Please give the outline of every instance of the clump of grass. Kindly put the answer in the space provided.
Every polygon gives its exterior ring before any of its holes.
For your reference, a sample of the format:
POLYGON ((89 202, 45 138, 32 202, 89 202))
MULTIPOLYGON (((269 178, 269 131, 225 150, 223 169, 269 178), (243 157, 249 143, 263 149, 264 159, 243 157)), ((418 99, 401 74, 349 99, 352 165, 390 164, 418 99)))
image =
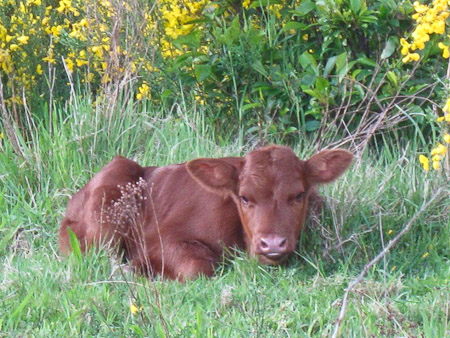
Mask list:
MULTIPOLYGON (((89 178, 115 155, 128 156, 145 165, 162 165, 182 162, 197 156, 241 155, 247 150, 228 140, 220 141, 205 124, 201 112, 175 106, 171 114, 151 106, 138 110, 132 104, 117 117, 106 119, 86 100, 77 101, 77 109, 70 105, 64 113, 55 109, 51 129, 46 121, 37 125, 29 140, 20 142, 25 157, 15 156, 9 142, 4 142, 0 157, 0 262, 3 268, 0 272, 0 331, 6 335, 63 336, 69 334, 85 336, 103 335, 170 336, 327 336, 331 334, 346 286, 404 225, 439 185, 448 194, 450 187, 436 176, 424 173, 414 159, 414 151, 419 145, 411 143, 408 153, 394 148, 366 151, 345 176, 321 190, 328 206, 318 227, 309 229, 302 236, 297 259, 293 258, 285 267, 265 267, 241 253, 221 266, 212 279, 201 278, 185 283, 146 279, 129 271, 126 265, 106 250, 93 250, 78 259, 74 256, 60 257, 56 243, 59 224, 70 196, 87 182, 89 178), (138 311, 129 310, 132 304, 138 311)), ((394 335, 435 337, 445 336, 448 330, 449 227, 448 222, 449 200, 444 198, 429 206, 401 242, 375 267, 369 271, 350 300, 342 336, 394 335)), ((306 140, 295 149, 301 157, 308 157, 311 147, 306 140)))

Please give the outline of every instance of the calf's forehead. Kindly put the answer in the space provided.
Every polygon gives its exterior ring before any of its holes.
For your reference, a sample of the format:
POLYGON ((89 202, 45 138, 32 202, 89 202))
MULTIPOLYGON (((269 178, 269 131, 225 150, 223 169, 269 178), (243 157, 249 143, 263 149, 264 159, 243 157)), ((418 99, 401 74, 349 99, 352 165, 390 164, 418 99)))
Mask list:
POLYGON ((277 194, 283 192, 288 192, 292 190, 304 189, 304 162, 300 160, 290 148, 284 147, 269 147, 250 152, 245 158, 245 164, 241 173, 240 178, 241 188, 261 191, 270 191, 277 194))

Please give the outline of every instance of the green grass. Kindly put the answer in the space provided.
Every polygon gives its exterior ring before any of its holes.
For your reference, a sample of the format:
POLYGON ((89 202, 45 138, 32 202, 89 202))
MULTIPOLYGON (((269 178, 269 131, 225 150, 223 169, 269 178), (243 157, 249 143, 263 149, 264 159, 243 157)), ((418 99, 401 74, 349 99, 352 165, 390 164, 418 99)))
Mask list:
MULTIPOLYGON (((173 114, 150 107, 137 111, 131 105, 113 119, 102 117, 101 112, 93 110, 89 101, 79 101, 65 111, 57 108, 52 125, 37 125, 26 142, 22 142, 25 158, 17 157, 5 141, 0 150, 0 322, 0 336, 31 336, 44 337, 77 336, 121 337, 126 336, 165 337, 327 337, 332 332, 346 286, 359 272, 408 221, 439 185, 444 187, 445 195, 431 205, 402 240, 366 277, 351 295, 349 306, 342 329, 342 337, 406 336, 442 337, 450 335, 449 296, 450 267, 449 262, 450 215, 449 184, 441 174, 422 172, 416 160, 419 145, 411 143, 401 150, 398 146, 388 146, 376 152, 368 151, 359 157, 350 171, 336 182, 321 189, 329 207, 324 213, 322 221, 303 233, 297 255, 286 266, 264 267, 242 254, 221 265, 213 279, 202 278, 182 284, 170 281, 150 280, 137 276, 110 254, 102 250, 81 256, 60 257, 57 246, 57 231, 70 195, 83 186, 91 176, 117 154, 130 157, 143 164, 163 165, 185 161, 194 157, 237 155, 245 153, 250 146, 241 147, 224 133, 220 142, 204 121, 202 112, 175 107, 173 114), (136 315, 130 312, 130 303, 142 308, 136 315)), ((309 156, 312 148, 305 140, 298 140, 295 150, 301 158, 309 156)))

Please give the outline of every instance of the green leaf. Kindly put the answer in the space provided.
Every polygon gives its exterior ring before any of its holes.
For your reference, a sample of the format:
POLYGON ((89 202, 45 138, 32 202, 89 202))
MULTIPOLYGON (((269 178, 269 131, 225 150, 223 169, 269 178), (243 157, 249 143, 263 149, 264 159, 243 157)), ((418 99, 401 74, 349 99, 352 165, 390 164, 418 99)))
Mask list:
POLYGON ((303 92, 310 95, 310 96, 317 97, 317 94, 315 90, 311 89, 305 89, 307 88, 303 89, 303 92))
POLYGON ((78 239, 74 233, 70 228, 67 228, 67 230, 69 238, 69 242, 71 246, 72 250, 76 260, 80 265, 82 261, 82 255, 78 239))
POLYGON ((376 62, 366 57, 361 57, 357 59, 357 63, 358 62, 363 65, 371 67, 376 67, 376 62))
POLYGON ((396 87, 398 86, 398 80, 396 74, 392 71, 388 71, 387 73, 387 77, 390 82, 396 87))
POLYGON ((317 63, 313 55, 307 52, 304 52, 299 58, 300 66, 301 64, 302 68, 306 70, 309 67, 311 67, 317 75, 318 71, 318 68, 317 63))
POLYGON ((288 127, 285 131, 285 134, 289 134, 297 131, 297 128, 292 126, 288 127))
POLYGON ((329 75, 336 64, 337 55, 329 58, 326 64, 323 72, 325 77, 329 75))
POLYGON ((234 44, 235 41, 238 41, 241 32, 241 28, 239 20, 239 16, 236 16, 231 23, 230 27, 226 30, 223 36, 224 40, 224 43, 229 46, 234 44))
POLYGON ((252 68, 265 77, 268 77, 268 74, 263 65, 261 62, 261 61, 258 60, 252 64, 252 68))
POLYGON ((347 62, 347 54, 348 53, 344 52, 340 54, 336 57, 336 72, 339 73, 340 73, 345 66, 346 66, 347 62))
POLYGON ((315 5, 312 1, 308 0, 304 0, 302 1, 301 1, 300 5, 296 7, 294 13, 299 16, 303 16, 315 9, 315 5))
POLYGON ((25 307, 29 302, 31 298, 35 292, 36 287, 30 288, 27 294, 16 309, 14 311, 11 315, 9 319, 11 324, 14 325, 16 321, 16 323, 20 322, 20 318, 23 311, 25 307))
POLYGON ((173 40, 173 44, 176 46, 186 45, 190 47, 197 48, 200 46, 200 42, 201 36, 197 31, 193 31, 192 33, 186 35, 182 35, 177 38, 173 40))
POLYGON ((395 51, 397 46, 395 37, 390 37, 387 42, 381 54, 380 58, 383 59, 389 58, 394 52, 395 51))
POLYGON ((320 121, 314 120, 310 120, 312 121, 307 121, 305 124, 305 131, 309 132, 317 130, 320 127, 321 123, 320 121))
POLYGON ((212 72, 212 68, 211 65, 195 65, 194 71, 196 77, 199 82, 202 82, 210 76, 212 72))
POLYGON ((358 14, 360 12, 361 8, 361 0, 351 0, 351 9, 353 13, 358 14))
POLYGON ((243 105, 241 109, 242 109, 243 112, 248 111, 246 110, 252 109, 258 107, 262 106, 261 105, 261 103, 257 102, 255 103, 251 103, 243 105))
POLYGON ((135 332, 134 333, 140 337, 145 337, 145 333, 144 332, 139 326, 135 325, 131 325, 131 329, 135 332))
POLYGON ((289 21, 284 25, 282 30, 283 32, 286 31, 293 29, 296 30, 302 30, 306 28, 308 26, 303 23, 294 21, 289 21))
MULTIPOLYGON (((11 226, 11 216, 7 215, 9 216, 4 216, 1 222, 0 223, 0 256, 3 252, 9 245, 10 240, 12 239, 18 230, 20 226, 20 225, 11 226)), ((1 197, 0 195, 0 202, 3 202, 3 193, 1 197)))
POLYGON ((316 90, 321 91, 319 92, 324 92, 328 87, 329 89, 329 83, 325 78, 321 77, 317 77, 315 82, 316 90))

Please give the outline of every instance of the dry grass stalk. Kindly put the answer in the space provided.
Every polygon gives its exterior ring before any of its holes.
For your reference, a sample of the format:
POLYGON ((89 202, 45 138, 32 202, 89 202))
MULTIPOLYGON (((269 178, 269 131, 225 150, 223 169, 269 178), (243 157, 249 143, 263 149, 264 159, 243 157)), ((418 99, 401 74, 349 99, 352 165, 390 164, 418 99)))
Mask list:
POLYGON ((0 76, 0 110, 6 134, 11 145, 15 153, 21 157, 25 157, 23 152, 19 144, 19 139, 17 133, 18 128, 15 126, 15 122, 10 118, 10 114, 7 109, 6 104, 3 93, 3 83, 0 76))

